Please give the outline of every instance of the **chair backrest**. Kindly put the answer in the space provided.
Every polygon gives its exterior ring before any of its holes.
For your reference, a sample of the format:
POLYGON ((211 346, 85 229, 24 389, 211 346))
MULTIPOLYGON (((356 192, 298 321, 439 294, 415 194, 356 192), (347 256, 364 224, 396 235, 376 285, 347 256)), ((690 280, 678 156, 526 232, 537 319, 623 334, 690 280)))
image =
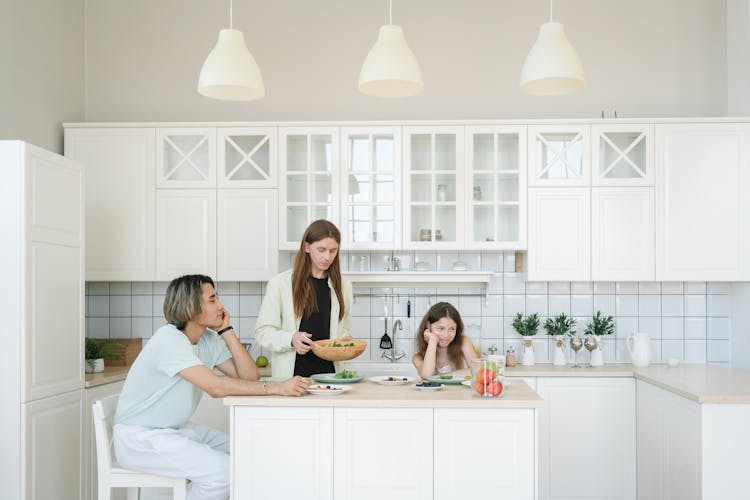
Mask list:
POLYGON ((116 407, 119 396, 113 395, 93 402, 93 416, 96 445, 97 467, 99 481, 105 480, 109 476, 113 461, 112 458, 112 429, 116 407))

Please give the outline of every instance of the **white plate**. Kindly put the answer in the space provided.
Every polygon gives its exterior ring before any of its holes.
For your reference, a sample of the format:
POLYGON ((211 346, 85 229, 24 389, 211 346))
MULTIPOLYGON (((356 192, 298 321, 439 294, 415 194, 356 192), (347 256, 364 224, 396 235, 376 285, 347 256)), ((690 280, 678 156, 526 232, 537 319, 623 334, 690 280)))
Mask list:
POLYGON ((414 388, 420 391, 427 392, 434 392, 443 388, 443 384, 441 384, 437 386, 428 386, 424 387, 422 386, 414 385, 414 388))
POLYGON ((377 384, 384 385, 405 385, 416 381, 416 377, 400 376, 376 376, 368 378, 368 380, 377 384))
POLYGON ((343 393, 352 389, 352 386, 346 385, 340 385, 328 384, 316 383, 309 386, 307 390, 310 394, 321 395, 338 395, 343 393))

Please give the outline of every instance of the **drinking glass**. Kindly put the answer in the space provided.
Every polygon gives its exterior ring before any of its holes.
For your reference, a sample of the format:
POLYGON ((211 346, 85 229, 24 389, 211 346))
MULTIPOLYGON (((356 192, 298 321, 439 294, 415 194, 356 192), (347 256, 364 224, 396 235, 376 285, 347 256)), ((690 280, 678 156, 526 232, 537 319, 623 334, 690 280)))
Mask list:
POLYGON ((598 344, 597 339, 597 338, 593 336, 590 336, 585 339, 584 343, 584 347, 589 351, 589 363, 585 366, 588 367, 592 367, 592 365, 590 361, 591 359, 591 352, 595 349, 596 349, 598 344))
POLYGON ((572 348, 575 354, 575 355, 573 367, 580 367, 580 366, 577 361, 577 354, 583 345, 583 340, 579 337, 573 337, 570 342, 571 350, 572 348))

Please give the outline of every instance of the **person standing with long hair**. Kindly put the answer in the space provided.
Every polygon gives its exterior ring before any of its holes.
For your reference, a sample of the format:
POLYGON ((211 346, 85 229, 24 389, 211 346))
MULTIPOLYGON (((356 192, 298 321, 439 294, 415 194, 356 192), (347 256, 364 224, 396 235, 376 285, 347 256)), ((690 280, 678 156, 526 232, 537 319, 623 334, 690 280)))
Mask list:
POLYGON ((297 374, 306 377, 318 373, 331 373, 336 371, 333 363, 319 358, 311 351, 313 342, 317 340, 349 337, 352 296, 351 284, 342 278, 339 262, 340 230, 328 220, 316 220, 304 232, 292 269, 281 273, 270 280, 260 309, 254 336, 261 346, 272 351, 272 376, 287 378, 297 374))

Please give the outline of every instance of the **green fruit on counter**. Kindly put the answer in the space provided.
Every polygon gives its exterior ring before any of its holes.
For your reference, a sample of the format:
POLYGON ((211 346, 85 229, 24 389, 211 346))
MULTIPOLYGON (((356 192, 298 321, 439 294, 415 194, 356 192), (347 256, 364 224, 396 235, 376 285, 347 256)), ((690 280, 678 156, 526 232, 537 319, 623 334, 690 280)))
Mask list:
POLYGON ((255 360, 255 363, 257 367, 264 367, 268 366, 269 362, 267 358, 266 357, 261 355, 255 360))

